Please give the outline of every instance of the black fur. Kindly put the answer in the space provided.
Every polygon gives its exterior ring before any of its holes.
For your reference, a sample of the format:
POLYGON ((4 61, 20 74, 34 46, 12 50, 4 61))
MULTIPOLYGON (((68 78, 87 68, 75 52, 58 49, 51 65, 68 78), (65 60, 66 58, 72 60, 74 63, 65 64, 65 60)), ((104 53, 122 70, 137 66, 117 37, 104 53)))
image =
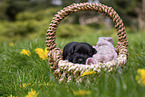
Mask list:
POLYGON ((97 52, 90 44, 83 42, 77 43, 79 42, 71 42, 69 43, 64 47, 63 52, 63 60, 68 60, 70 62, 82 64, 85 64, 87 58, 91 57, 97 52))

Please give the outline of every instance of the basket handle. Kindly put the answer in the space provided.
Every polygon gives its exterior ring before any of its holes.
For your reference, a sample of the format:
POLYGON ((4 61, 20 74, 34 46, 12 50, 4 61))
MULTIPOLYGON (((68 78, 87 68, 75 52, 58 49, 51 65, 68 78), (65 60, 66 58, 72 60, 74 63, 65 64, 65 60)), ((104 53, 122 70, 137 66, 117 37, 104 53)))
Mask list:
POLYGON ((56 46, 55 40, 56 30, 58 26, 61 21, 62 20, 67 16, 72 13, 80 11, 94 11, 98 12, 103 13, 111 19, 112 19, 115 24, 115 28, 117 29, 118 41, 118 45, 116 47, 116 51, 123 53, 125 52, 126 56, 128 54, 127 47, 128 44, 126 30, 125 32, 125 27, 124 27, 122 19, 120 17, 112 7, 109 7, 105 5, 98 3, 83 3, 75 4, 75 3, 71 5, 64 8, 58 12, 55 15, 52 20, 50 24, 50 26, 48 30, 47 29, 47 33, 46 36, 47 34, 46 42, 47 48, 48 50, 52 50, 57 47, 56 46), (126 50, 125 51, 123 50, 124 51, 121 50, 122 48, 126 50))

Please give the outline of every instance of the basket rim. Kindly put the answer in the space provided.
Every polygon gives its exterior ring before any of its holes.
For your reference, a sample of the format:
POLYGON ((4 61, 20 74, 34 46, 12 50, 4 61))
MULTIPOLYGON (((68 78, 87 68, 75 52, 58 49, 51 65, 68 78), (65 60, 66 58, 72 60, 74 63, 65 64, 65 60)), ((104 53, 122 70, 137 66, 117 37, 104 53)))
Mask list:
POLYGON ((99 3, 73 3, 72 5, 68 6, 57 12, 57 14, 55 14, 50 24, 50 26, 47 31, 46 37, 46 41, 47 49, 50 50, 54 49, 56 46, 55 39, 56 31, 61 21, 67 16, 72 13, 80 11, 94 11, 102 13, 112 19, 112 20, 115 24, 115 28, 117 29, 118 41, 119 41, 118 43, 118 47, 117 49, 122 47, 123 46, 127 48, 127 46, 128 44, 126 31, 124 26, 123 21, 117 13, 112 7, 109 7, 103 4, 99 3))
POLYGON ((100 62, 96 64, 90 64, 92 65, 85 64, 81 64, 75 63, 77 64, 70 62, 69 62, 66 60, 59 60, 58 66, 60 67, 63 66, 63 63, 69 64, 65 66, 67 66, 71 65, 72 66, 81 67, 85 67, 98 66, 103 66, 103 65, 107 66, 111 65, 112 66, 118 64, 116 65, 124 64, 128 61, 125 60, 127 60, 127 56, 124 54, 120 54, 117 58, 117 59, 112 60, 105 63, 102 63, 100 62), (115 64, 114 65, 114 63, 115 63, 115 64))
POLYGON ((58 64, 58 68, 54 71, 54 74, 59 81, 60 82, 68 80, 66 81, 68 82, 73 79, 72 78, 73 76, 76 80, 77 81, 83 81, 81 80, 85 77, 81 76, 83 75, 83 73, 90 71, 96 72, 94 73, 98 75, 98 73, 99 75, 101 71, 108 72, 113 72, 111 71, 115 70, 121 65, 121 67, 124 66, 120 64, 123 64, 125 65, 127 61, 127 56, 124 54, 120 54, 118 58, 115 60, 109 61, 105 63, 101 63, 89 65, 84 65, 76 64, 69 62, 68 62, 64 60, 60 60, 58 64), (67 74, 68 78, 65 77, 67 74), (63 74, 62 72, 63 70, 63 74))
MULTIPOLYGON (((123 21, 117 13, 112 7, 109 7, 103 4, 99 3, 75 3, 71 5, 66 7, 61 10, 57 12, 53 18, 50 24, 50 27, 48 28, 46 36, 47 36, 46 39, 47 50, 49 50, 48 56, 49 58, 49 63, 51 66, 51 68, 55 70, 54 74, 56 75, 58 79, 63 79, 65 78, 61 78, 66 76, 67 71, 65 71, 66 69, 62 70, 65 72, 63 73, 62 73, 59 71, 63 69, 62 68, 66 67, 65 65, 61 67, 60 63, 69 64, 73 64, 75 63, 68 62, 70 63, 67 63, 63 61, 62 52, 60 48, 56 47, 55 39, 56 33, 56 31, 61 21, 67 16, 72 13, 80 11, 93 11, 97 12, 104 13, 104 15, 108 16, 114 23, 117 30, 118 41, 118 45, 115 48, 115 49, 118 54, 118 58, 124 61, 112 61, 113 66, 118 66, 126 63, 127 62, 128 52, 127 48, 128 44, 127 36, 126 31, 124 26, 123 21), (123 56, 125 57, 122 57, 123 56)), ((77 66, 77 68, 82 66, 87 67, 85 66, 89 67, 91 66, 83 65, 77 65, 75 64, 77 66)))

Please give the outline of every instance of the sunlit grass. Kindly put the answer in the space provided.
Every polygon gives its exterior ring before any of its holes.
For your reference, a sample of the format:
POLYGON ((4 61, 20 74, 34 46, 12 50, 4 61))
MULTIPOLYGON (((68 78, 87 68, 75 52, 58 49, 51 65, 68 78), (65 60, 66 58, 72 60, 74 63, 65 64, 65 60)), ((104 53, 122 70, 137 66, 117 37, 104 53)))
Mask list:
MULTIPOLYGON (((11 96, 24 97, 27 95, 31 94, 31 93, 38 97, 81 97, 79 96, 88 97, 143 97, 145 94, 145 88, 143 85, 139 84, 137 79, 135 78, 138 74, 138 69, 145 69, 145 33, 141 33, 137 34, 138 33, 130 34, 129 32, 128 36, 129 44, 128 48, 129 52, 128 62, 124 68, 118 68, 118 71, 110 73, 103 73, 103 71, 98 79, 95 75, 87 75, 87 79, 82 83, 73 82, 65 83, 58 83, 58 82, 53 74, 53 70, 50 70, 50 67, 48 63, 47 58, 43 60, 35 51, 36 48, 42 48, 44 52, 46 47, 45 44, 45 37, 34 39, 36 40, 23 41, 23 40, 15 42, 13 42, 13 46, 10 46, 11 42, 3 43, 0 44, 0 69, 1 67, 0 74, 1 78, 0 89, 0 96, 11 96), (23 49, 28 50, 32 53, 28 56, 24 54, 20 54, 23 49), (91 80, 94 79, 95 77, 95 80, 91 80)), ((77 36, 72 38, 67 38, 63 39, 58 37, 56 39, 57 46, 62 49, 63 49, 64 45, 69 42, 72 41, 82 41, 90 43, 92 45, 96 45, 96 44, 98 37, 102 36, 101 31, 97 33, 83 34, 81 36, 77 36)), ((113 36, 115 46, 117 43, 117 38, 116 33, 114 34, 110 34, 112 38, 113 36)))

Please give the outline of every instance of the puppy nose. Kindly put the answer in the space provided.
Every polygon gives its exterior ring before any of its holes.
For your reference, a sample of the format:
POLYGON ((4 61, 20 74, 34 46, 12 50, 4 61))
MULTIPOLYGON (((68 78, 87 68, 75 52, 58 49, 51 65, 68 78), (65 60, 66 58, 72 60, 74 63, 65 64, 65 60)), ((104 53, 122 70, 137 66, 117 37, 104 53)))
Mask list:
POLYGON ((83 63, 83 59, 79 59, 78 62, 79 63, 83 63))

